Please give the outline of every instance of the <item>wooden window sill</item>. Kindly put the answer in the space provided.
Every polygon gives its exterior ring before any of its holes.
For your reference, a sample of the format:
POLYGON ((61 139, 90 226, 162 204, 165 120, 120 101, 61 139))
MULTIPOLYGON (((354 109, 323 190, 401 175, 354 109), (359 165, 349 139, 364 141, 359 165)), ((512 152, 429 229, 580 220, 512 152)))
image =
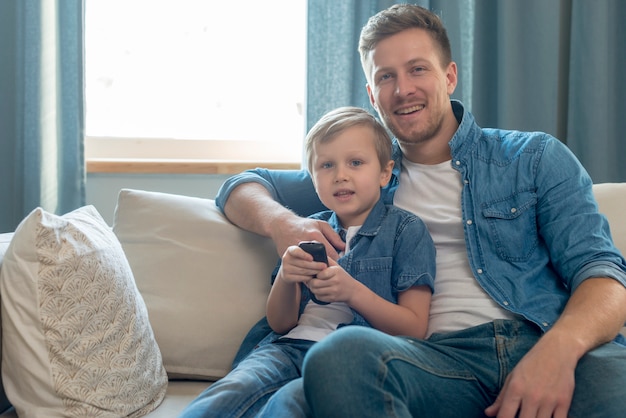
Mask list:
POLYGON ((300 163, 278 162, 225 161, 184 159, 177 160, 169 159, 107 159, 91 158, 86 161, 87 173, 130 173, 155 174, 236 174, 248 169, 260 167, 271 169, 293 169, 297 170, 301 168, 300 163))

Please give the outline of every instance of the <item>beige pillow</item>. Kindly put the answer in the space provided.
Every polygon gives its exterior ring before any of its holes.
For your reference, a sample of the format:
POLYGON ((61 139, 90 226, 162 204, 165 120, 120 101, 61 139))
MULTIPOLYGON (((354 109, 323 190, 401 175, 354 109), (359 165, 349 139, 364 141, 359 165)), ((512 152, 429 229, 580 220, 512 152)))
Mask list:
POLYGON ((120 192, 116 209, 113 229, 122 245, 132 268, 137 285, 147 305, 153 330, 163 356, 164 364, 170 378, 185 378, 213 380, 224 376, 230 369, 235 353, 248 330, 264 315, 266 298, 270 288, 270 277, 278 258, 274 245, 270 240, 237 228, 226 219, 216 207, 213 200, 170 194, 125 189, 120 192))
POLYGON ((94 208, 87 206, 62 216, 56 216, 38 208, 25 218, 18 227, 5 256, 0 276, 0 287, 2 307, 2 375, 7 395, 20 417, 61 417, 142 416, 156 408, 165 396, 167 378, 158 348, 151 330, 145 305, 135 285, 131 271, 118 240, 94 208))

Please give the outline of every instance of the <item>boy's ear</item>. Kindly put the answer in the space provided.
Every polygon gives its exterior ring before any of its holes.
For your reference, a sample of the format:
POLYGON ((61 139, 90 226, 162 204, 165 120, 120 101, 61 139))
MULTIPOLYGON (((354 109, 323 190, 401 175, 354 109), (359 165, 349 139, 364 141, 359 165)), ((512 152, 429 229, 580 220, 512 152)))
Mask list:
POLYGON ((386 165, 382 167, 380 179, 380 187, 383 187, 387 185, 387 184, 390 180, 392 174, 392 170, 394 165, 394 161, 390 160, 386 165))

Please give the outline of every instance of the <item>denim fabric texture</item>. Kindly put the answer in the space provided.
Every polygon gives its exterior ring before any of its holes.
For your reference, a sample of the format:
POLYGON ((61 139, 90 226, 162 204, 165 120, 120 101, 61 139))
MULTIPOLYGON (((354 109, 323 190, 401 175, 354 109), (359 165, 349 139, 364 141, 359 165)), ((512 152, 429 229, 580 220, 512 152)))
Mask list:
MULTIPOLYGON (((267 321, 261 320, 251 331, 242 344, 245 351, 237 354, 233 371, 200 394, 180 415, 188 418, 209 417, 255 417, 276 391, 282 401, 269 405, 266 414, 277 414, 272 405, 278 404, 281 411, 296 416, 305 404, 300 382, 281 389, 285 384, 301 377, 301 368, 305 353, 314 342, 304 340, 282 339, 272 331, 265 339, 261 330, 267 329, 267 321), (293 389, 300 397, 300 402, 291 395, 293 389), (263 339, 263 343, 255 343, 259 339, 263 339), (287 404, 295 409, 288 408, 287 404)), ((435 273, 435 246, 424 223, 411 213, 378 201, 351 242, 350 251, 339 260, 339 264, 354 277, 380 296, 393 303, 397 303, 398 293, 417 285, 425 285, 433 289, 435 273)), ((337 217, 331 210, 314 215, 315 219, 327 220, 337 231, 342 230, 337 217)), ((351 325, 371 326, 361 315, 354 311, 354 319, 351 325)), ((301 312, 310 298, 307 291, 302 297, 301 312)))
MULTIPOLYGON (((460 172, 464 185, 461 200, 467 250, 472 270, 477 281, 500 306, 533 322, 545 331, 552 326, 562 311, 572 291, 585 279, 591 277, 612 277, 626 286, 626 262, 612 242, 608 222, 605 216, 599 213, 592 192, 592 181, 584 168, 565 145, 550 135, 539 132, 523 132, 480 128, 459 101, 451 100, 452 106, 460 126, 450 142, 453 167, 460 172)), ((278 201, 304 215, 311 214, 305 209, 318 210, 321 205, 306 171, 287 171, 258 169, 230 178, 220 190, 215 200, 221 209, 231 191, 240 184, 253 181, 264 185, 278 201)), ((392 179, 384 189, 382 199, 390 205, 398 186, 402 160, 400 148, 394 139, 394 166, 392 179)), ((618 335, 621 342, 626 340, 618 335)))
MULTIPOLYGON (((403 417, 417 416, 446 417, 484 417, 483 409, 493 401, 508 373, 544 332, 558 319, 570 295, 583 280, 592 277, 611 277, 626 286, 626 261, 612 242, 607 218, 599 213, 592 191, 592 181, 583 167, 565 145, 552 136, 538 132, 523 132, 480 128, 461 102, 451 100, 460 127, 450 141, 452 167, 460 172, 463 183, 461 203, 467 252, 474 277, 498 305, 528 320, 496 321, 456 332, 432 335, 427 341, 393 337, 366 327, 346 327, 333 333, 312 348, 305 358, 303 386, 296 381, 289 386, 294 399, 301 399, 304 392, 316 416, 403 417)), ((619 334, 615 340, 590 351, 580 361, 576 369, 576 386, 569 417, 622 417, 626 392, 626 339, 619 334)), ((258 169, 229 179, 219 191, 216 201, 221 208, 235 186, 252 181, 264 185, 278 201, 303 216, 319 210, 321 204, 306 171, 275 171, 258 169)), ((383 190, 382 200, 390 205, 398 185, 402 161, 401 149, 394 140, 394 169, 391 181, 383 190)), ((299 416, 307 416, 311 413, 303 406, 299 416)))
POLYGON ((289 382, 279 389, 269 400, 261 410, 256 418, 287 418, 312 417, 312 413, 305 399, 302 382, 302 377, 289 382))
MULTIPOLYGON (((424 285, 434 289, 435 267, 435 247, 427 228, 421 219, 409 212, 379 201, 374 207, 350 244, 350 251, 338 260, 338 264, 353 277, 389 302, 397 303, 398 294, 413 286, 424 285)), ((342 229, 336 214, 331 211, 325 211, 311 216, 311 218, 327 221, 337 233, 342 229)), ((342 325, 355 325, 372 326, 357 312, 352 310, 354 318, 352 323, 342 325)), ((303 294, 301 305, 301 313, 310 299, 310 293, 306 286, 302 286, 303 294)))
POLYGON ((204 418, 208 417, 223 418, 236 417, 241 418, 255 417, 274 393, 287 383, 301 377, 301 369, 306 351, 315 343, 311 341, 285 339, 258 347, 243 359, 233 371, 207 388, 187 406, 180 416, 187 418, 204 418))
MULTIPOLYGON (((527 320, 496 320, 490 323, 459 331, 433 335, 426 341, 409 338, 393 337, 378 331, 362 327, 350 327, 337 331, 313 347, 305 358, 303 375, 305 396, 316 417, 379 417, 483 418, 485 408, 494 401, 508 374, 542 335, 541 329, 527 320)), ((576 370, 576 386, 573 400, 568 416, 574 418, 615 418, 623 416, 626 372, 626 348, 612 341, 588 353, 581 360, 576 370)), ((299 416, 314 416, 304 405, 299 416)))

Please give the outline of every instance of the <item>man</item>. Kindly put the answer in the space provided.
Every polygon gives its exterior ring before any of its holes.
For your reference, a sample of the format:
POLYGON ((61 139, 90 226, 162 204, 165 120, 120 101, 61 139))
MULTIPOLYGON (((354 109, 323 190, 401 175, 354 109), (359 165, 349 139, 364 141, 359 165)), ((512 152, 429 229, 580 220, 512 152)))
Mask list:
MULTIPOLYGON (((626 348, 619 331, 626 320, 626 262, 612 243, 606 219, 598 213, 591 189, 592 182, 582 166, 563 144, 547 134, 481 129, 460 102, 449 100, 457 84, 457 68, 451 57, 447 33, 436 15, 418 6, 395 5, 373 17, 363 29, 359 47, 371 103, 397 140, 395 176, 385 190, 387 200, 420 216, 428 225, 437 249, 437 270, 427 340, 394 337, 359 327, 348 327, 333 334, 310 350, 304 363, 304 393, 314 416, 334 416, 523 417, 614 417, 622 415, 626 396, 626 348)), ((342 244, 327 225, 296 217, 319 209, 309 179, 302 173, 259 170, 228 179, 217 198, 231 222, 274 239, 280 253, 303 235, 342 250, 342 244)))

